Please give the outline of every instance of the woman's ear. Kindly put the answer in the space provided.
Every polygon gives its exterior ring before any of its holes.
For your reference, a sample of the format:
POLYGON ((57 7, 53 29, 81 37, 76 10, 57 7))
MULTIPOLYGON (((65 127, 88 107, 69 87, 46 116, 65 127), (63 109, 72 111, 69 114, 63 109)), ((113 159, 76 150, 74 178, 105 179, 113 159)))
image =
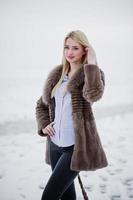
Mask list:
POLYGON ((87 53, 86 47, 84 47, 83 51, 83 55, 86 55, 87 53))

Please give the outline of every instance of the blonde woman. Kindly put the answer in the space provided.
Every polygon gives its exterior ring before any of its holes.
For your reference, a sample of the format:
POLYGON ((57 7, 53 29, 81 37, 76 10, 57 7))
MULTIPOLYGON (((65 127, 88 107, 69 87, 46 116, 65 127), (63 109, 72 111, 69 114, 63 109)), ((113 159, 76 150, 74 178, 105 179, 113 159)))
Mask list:
POLYGON ((80 29, 67 34, 64 40, 64 44, 62 64, 53 68, 49 74, 45 82, 42 95, 38 100, 36 106, 36 116, 38 128, 38 134, 42 136, 46 136, 46 163, 51 165, 52 173, 43 192, 41 200, 76 200, 76 192, 74 183, 74 179, 78 176, 84 197, 84 199, 88 199, 83 187, 79 174, 80 171, 93 171, 107 166, 108 164, 107 159, 100 140, 92 108, 92 104, 97 101, 100 100, 103 95, 105 86, 105 78, 103 70, 99 68, 96 58, 96 55, 85 34, 80 29))

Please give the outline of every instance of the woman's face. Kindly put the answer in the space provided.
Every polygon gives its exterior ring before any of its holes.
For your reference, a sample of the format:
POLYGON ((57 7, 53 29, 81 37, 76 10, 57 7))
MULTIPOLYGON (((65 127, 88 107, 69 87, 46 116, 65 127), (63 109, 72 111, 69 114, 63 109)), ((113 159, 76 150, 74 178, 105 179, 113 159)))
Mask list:
POLYGON ((66 59, 69 63, 80 63, 82 62, 82 58, 85 53, 85 51, 82 45, 77 42, 71 38, 68 38, 66 41, 64 48, 64 55, 66 59))

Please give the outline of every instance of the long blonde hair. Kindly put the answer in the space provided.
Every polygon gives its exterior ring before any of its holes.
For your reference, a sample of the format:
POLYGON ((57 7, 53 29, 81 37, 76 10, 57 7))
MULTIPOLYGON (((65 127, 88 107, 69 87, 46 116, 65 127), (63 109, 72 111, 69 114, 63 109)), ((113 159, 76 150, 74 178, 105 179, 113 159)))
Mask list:
MULTIPOLYGON (((85 47, 85 48, 90 46, 90 45, 86 36, 82 31, 78 30, 74 31, 72 31, 67 34, 64 40, 64 45, 65 47, 66 40, 69 38, 71 38, 80 44, 84 47, 85 47)), ((60 85, 62 81, 64 78, 64 77, 68 72, 70 68, 70 64, 69 63, 66 59, 64 55, 64 46, 63 49, 63 55, 62 62, 63 68, 62 72, 61 77, 57 83, 52 90, 51 95, 51 99, 54 95, 56 90, 60 85)), ((87 64, 87 60, 86 55, 83 55, 82 60, 82 64, 87 64)), ((64 93, 65 96, 66 92, 66 90, 64 93)))

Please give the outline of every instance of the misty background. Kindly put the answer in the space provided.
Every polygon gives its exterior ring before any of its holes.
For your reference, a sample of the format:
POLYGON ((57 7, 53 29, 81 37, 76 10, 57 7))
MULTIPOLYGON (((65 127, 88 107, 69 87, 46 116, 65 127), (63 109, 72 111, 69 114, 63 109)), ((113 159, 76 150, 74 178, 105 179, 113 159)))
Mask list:
POLYGON ((133 50, 133 28, 132 24, 133 14, 133 0, 119 0, 115 1, 103 0, 100 1, 96 0, 91 1, 89 0, 75 0, 71 1, 59 0, 55 1, 49 0, 37 0, 39 1, 31 0, 0 0, 0 85, 0 89, 1 93, 0 98, 0 110, 1 114, 0 121, 21 119, 22 118, 35 118, 35 103, 42 93, 42 88, 48 73, 52 68, 61 63, 63 48, 63 42, 64 38, 69 31, 78 29, 83 31, 87 36, 96 53, 99 67, 104 70, 106 85, 104 96, 101 100, 94 105, 94 107, 106 107, 132 104, 133 100, 133 68, 132 54, 133 50))

